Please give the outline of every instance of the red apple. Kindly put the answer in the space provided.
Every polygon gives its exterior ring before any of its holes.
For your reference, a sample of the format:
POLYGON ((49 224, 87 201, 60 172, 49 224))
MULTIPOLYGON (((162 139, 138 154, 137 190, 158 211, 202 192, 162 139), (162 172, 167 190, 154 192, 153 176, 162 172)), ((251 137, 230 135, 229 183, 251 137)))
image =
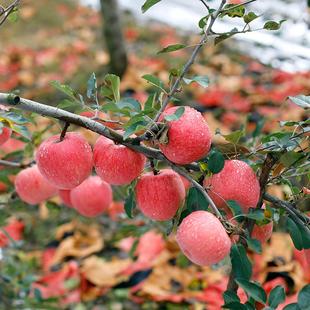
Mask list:
POLYGON ((176 239, 179 246, 186 257, 197 265, 205 266, 203 265, 211 265, 217 263, 230 253, 231 241, 220 221, 212 214, 206 211, 195 211, 186 217, 181 223, 177 231, 176 239))
POLYGON ((185 196, 185 189, 180 176, 171 169, 162 169, 156 176, 151 172, 142 175, 138 181, 136 187, 136 197, 137 205, 144 215, 154 220, 162 221, 171 219, 176 213, 178 209, 183 203, 185 196))
POLYGON ((71 190, 58 190, 58 194, 64 204, 68 207, 72 208, 73 207, 72 205, 71 198, 70 194, 71 196, 71 190))
POLYGON ((123 185, 131 183, 135 179, 140 175, 144 167, 146 159, 145 156, 132 150, 127 147, 122 145, 116 144, 111 140, 105 137, 101 136, 97 141, 94 147, 94 165, 97 173, 102 179, 111 184, 116 185, 123 185))
POLYGON ((273 231, 273 222, 270 222, 266 224, 261 226, 255 225, 252 232, 251 237, 258 240, 262 243, 264 243, 270 239, 273 231))
POLYGON ((10 138, 10 139, 3 144, 2 144, 0 149, 6 153, 6 154, 21 150, 25 147, 25 143, 19 140, 10 138))
POLYGON ((74 208, 82 215, 88 217, 95 217, 101 214, 109 208, 112 202, 112 190, 110 185, 97 176, 90 176, 81 184, 75 188, 71 190, 71 201, 74 208))
POLYGON ((59 135, 52 136, 43 142, 39 147, 36 154, 36 160, 40 171, 47 180, 59 189, 71 189, 82 183, 91 173, 93 164, 92 149, 88 143, 80 134, 73 132, 68 132, 62 141, 59 140, 59 135))
MULTIPOLYGON (((160 148, 166 157, 171 161, 178 164, 187 164, 198 160, 207 155, 211 145, 211 134, 207 123, 201 114, 201 113, 190 107, 185 107, 184 113, 178 120, 168 122, 168 144, 160 144, 160 148)), ((166 109, 160 119, 161 122, 165 116, 173 114, 179 107, 174 107, 166 109)))
POLYGON ((7 140, 8 141, 12 133, 12 130, 11 129, 7 127, 3 127, 2 130, 2 132, 0 134, 0 145, 4 144, 7 140))
POLYGON ((245 162, 238 160, 226 160, 223 170, 204 181, 204 186, 209 189, 209 193, 217 207, 227 209, 227 200, 233 200, 237 202, 245 213, 247 213, 249 208, 255 208, 259 200, 260 192, 260 188, 259 183, 255 174, 251 167, 245 162))
POLYGON ((46 200, 56 194, 57 191, 55 187, 51 184, 43 177, 39 171, 38 167, 35 165, 25 169, 19 172, 16 177, 15 182, 15 187, 16 191, 20 198, 20 199, 29 204, 38 204, 46 200))

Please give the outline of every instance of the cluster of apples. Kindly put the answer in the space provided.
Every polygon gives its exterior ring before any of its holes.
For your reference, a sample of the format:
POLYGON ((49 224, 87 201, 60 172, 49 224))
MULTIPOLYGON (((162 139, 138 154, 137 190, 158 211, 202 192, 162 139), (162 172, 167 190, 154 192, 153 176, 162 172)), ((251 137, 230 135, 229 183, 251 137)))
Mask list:
MULTIPOLYGON (((31 204, 37 204, 58 193, 66 205, 74 208, 81 214, 88 217, 95 217, 108 210, 113 198, 111 185, 123 185, 128 184, 137 179, 135 190, 137 206, 145 216, 158 221, 170 220, 175 216, 179 208, 183 205, 186 194, 186 189, 180 175, 170 169, 163 169, 157 173, 153 172, 143 173, 146 160, 145 156, 102 136, 96 142, 93 150, 86 140, 80 134, 69 131, 61 141, 58 135, 49 138, 40 145, 36 153, 36 165, 21 171, 17 176, 15 182, 16 191, 22 200, 31 204), (97 176, 90 175, 94 166, 97 176)), ((176 239, 181 249, 190 260, 199 265, 208 265, 216 263, 221 260, 230 252, 231 240, 217 217, 206 211, 195 211, 186 217, 178 227, 176 239)), ((185 107, 184 114, 177 120, 168 122, 168 143, 160 145, 163 154, 171 161, 177 164, 187 164, 198 160, 208 154, 211 144, 211 136, 209 128, 201 113, 189 107, 185 107)), ((249 165, 239 160, 227 160, 221 172, 204 181, 205 187, 211 190, 210 194, 219 208, 223 208, 231 218, 227 208, 226 200, 235 200, 245 213, 258 203, 260 192, 259 184, 255 174, 249 165)), ((176 107, 167 109, 161 117, 175 113, 176 107)))

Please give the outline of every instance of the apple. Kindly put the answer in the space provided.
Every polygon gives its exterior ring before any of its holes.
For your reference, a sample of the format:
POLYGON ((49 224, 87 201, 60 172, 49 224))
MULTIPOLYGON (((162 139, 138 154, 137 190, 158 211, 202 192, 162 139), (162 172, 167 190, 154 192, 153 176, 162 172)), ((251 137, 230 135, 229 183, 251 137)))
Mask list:
POLYGON ((102 180, 99 176, 90 176, 82 183, 78 186, 71 190, 70 196, 73 207, 82 215, 88 217, 95 217, 100 215, 110 207, 113 198, 111 186, 106 182, 102 180))
POLYGON ((0 134, 0 145, 4 144, 7 140, 8 141, 11 136, 12 132, 11 128, 6 127, 2 127, 2 132, 0 134))
POLYGON ((182 204, 185 198, 185 189, 182 181, 179 175, 171 169, 163 169, 156 175, 151 172, 142 175, 138 181, 135 189, 137 206, 144 215, 154 220, 162 221, 171 219, 176 213, 179 208, 182 204))
POLYGON ((25 147, 25 143, 21 141, 16 139, 10 138, 10 139, 5 142, 5 143, 1 145, 1 151, 2 151, 7 154, 10 153, 22 150, 25 147))
POLYGON ((257 178, 251 167, 245 162, 238 160, 226 160, 224 167, 219 173, 215 174, 211 177, 204 180, 204 186, 208 189, 210 197, 211 197, 217 207, 227 209, 227 200, 235 200, 240 206, 245 214, 248 212, 249 208, 255 208, 259 200, 260 194, 260 186, 257 178))
POLYGON ((270 239, 273 231, 273 222, 270 222, 266 224, 261 226, 257 225, 254 226, 251 236, 251 238, 257 239, 258 240, 262 243, 264 243, 270 239))
POLYGON ((58 190, 58 194, 65 206, 66 204, 66 206, 71 208, 73 207, 72 205, 71 198, 70 194, 71 196, 71 190, 58 190))
POLYGON ((229 237, 218 218, 209 212, 205 211, 194 211, 186 217, 183 220, 177 230, 176 239, 179 246, 186 257, 194 263, 201 266, 210 265, 217 263, 227 256, 229 254, 231 246, 231 242, 229 237))
POLYGON ((58 135, 52 136, 43 142, 39 147, 36 153, 36 160, 39 170, 46 179, 55 186, 60 189, 71 189, 82 183, 91 173, 93 164, 93 158, 91 146, 88 143, 80 134, 73 132, 68 132, 61 142, 58 135))
MULTIPOLYGON (((184 107, 185 109, 184 114, 177 120, 168 122, 168 140, 167 144, 160 144, 160 149, 169 160, 178 164, 188 164, 198 160, 207 155, 210 149, 211 143, 211 134, 207 123, 200 112, 190 107, 184 107)), ((159 120, 162 121, 166 115, 172 115, 180 107, 171 107, 164 111, 164 112, 159 120)))
POLYGON ((94 165, 97 173, 102 179, 111 184, 116 185, 123 185, 131 183, 135 179, 140 175, 143 170, 146 160, 145 156, 132 150, 127 147, 123 145, 115 144, 115 142, 101 135, 97 141, 94 147, 94 165))
POLYGON ((16 177, 15 182, 15 187, 16 191, 20 198, 20 199, 29 204, 35 205, 40 203, 55 195, 58 190, 44 178, 41 174, 36 164, 33 166, 25 169, 19 172, 16 177))

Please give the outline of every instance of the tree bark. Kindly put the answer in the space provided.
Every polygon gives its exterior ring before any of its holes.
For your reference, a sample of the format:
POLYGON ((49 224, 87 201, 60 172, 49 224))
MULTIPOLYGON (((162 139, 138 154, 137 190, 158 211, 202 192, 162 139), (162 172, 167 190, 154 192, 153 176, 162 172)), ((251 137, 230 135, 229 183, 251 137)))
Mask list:
POLYGON ((125 73, 128 63, 125 44, 122 32, 121 23, 119 14, 119 10, 117 0, 100 0, 101 4, 101 14, 103 21, 103 36, 105 39, 107 49, 110 57, 109 72, 117 75, 121 77, 125 73))

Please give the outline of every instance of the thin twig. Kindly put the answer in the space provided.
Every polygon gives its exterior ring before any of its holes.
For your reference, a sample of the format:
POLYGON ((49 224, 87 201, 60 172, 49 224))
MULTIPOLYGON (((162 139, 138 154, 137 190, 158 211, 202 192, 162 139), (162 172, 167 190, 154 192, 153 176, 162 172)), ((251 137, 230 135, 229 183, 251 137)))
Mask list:
POLYGON ((234 6, 232 6, 226 9, 224 9, 219 13, 223 13, 228 12, 237 8, 251 3, 256 1, 258 0, 250 0, 248 1, 247 1, 243 3, 238 4, 234 6))
POLYGON ((210 23, 206 29, 204 34, 199 43, 194 50, 191 56, 185 65, 180 75, 176 80, 170 91, 166 96, 163 102, 161 107, 157 113, 154 119, 155 122, 157 122, 161 115, 163 111, 164 111, 171 99, 178 90, 181 82, 184 77, 189 70, 191 66, 194 62, 202 46, 205 44, 208 37, 212 32, 212 27, 214 23, 221 11, 223 7, 226 3, 226 0, 222 0, 220 5, 218 9, 215 13, 211 15, 210 23))
POLYGON ((200 0, 200 3, 201 1, 203 5, 207 8, 208 12, 210 12, 210 8, 208 4, 203 0, 200 0))
POLYGON ((1 12, 0 17, 3 16, 1 20, 0 21, 0 26, 5 22, 8 17, 17 6, 19 5, 20 1, 21 0, 15 0, 13 3, 1 12))

